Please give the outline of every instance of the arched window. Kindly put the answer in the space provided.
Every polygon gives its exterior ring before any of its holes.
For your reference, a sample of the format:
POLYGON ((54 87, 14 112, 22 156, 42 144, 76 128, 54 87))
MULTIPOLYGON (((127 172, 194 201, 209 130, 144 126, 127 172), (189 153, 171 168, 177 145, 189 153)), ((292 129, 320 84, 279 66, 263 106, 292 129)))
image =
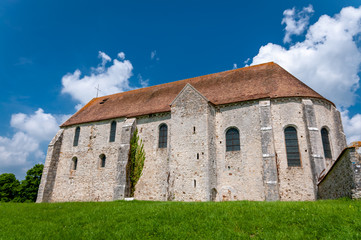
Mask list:
POLYGON ((167 126, 166 124, 162 124, 161 126, 160 124, 159 131, 159 148, 167 148, 167 126))
POLYGON ((329 135, 328 130, 326 128, 322 128, 321 131, 322 140, 324 153, 325 158, 332 159, 331 146, 330 148, 329 135))
POLYGON ((75 131, 74 139, 73 144, 73 146, 78 146, 79 137, 80 133, 80 127, 77 127, 75 131))
POLYGON ((240 149, 240 144, 239 131, 235 128, 230 128, 226 133, 226 151, 239 151, 240 149))
POLYGON ((116 121, 114 121, 111 123, 110 134, 109 142, 113 142, 115 141, 116 131, 116 121))
POLYGON ((286 147, 287 157, 288 166, 301 166, 299 148, 297 135, 297 131, 294 127, 290 126, 284 130, 286 147))
POLYGON ((99 156, 100 160, 100 167, 103 168, 105 167, 106 160, 106 156, 103 154, 102 154, 99 156))
POLYGON ((78 160, 77 157, 73 157, 72 160, 72 170, 77 170, 77 164, 78 160))

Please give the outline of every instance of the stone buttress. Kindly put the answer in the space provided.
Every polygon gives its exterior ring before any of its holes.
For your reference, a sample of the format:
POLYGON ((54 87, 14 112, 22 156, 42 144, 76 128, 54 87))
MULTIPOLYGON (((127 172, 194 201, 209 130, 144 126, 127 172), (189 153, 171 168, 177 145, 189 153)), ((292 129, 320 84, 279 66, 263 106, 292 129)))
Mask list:
POLYGON ((130 197, 129 181, 129 177, 126 171, 127 166, 129 158, 130 146, 130 141, 132 137, 134 131, 136 127, 136 119, 131 117, 130 119, 126 119, 122 127, 121 138, 118 157, 116 175, 116 184, 114 190, 113 200, 118 200, 123 199, 126 197, 130 197))
POLYGON ((320 130, 317 125, 316 116, 314 109, 313 102, 309 99, 303 99, 302 102, 304 110, 304 118, 308 143, 309 152, 310 156, 311 167, 313 174, 313 178, 315 189, 315 196, 317 196, 317 190, 316 185, 322 173, 326 172, 326 167, 325 162, 322 151, 323 150, 320 132, 320 130))
POLYGON ((211 200, 212 189, 216 187, 216 181, 215 170, 216 166, 214 146, 210 146, 214 141, 214 118, 215 112, 208 100, 193 87, 188 83, 174 100, 171 105, 171 129, 170 154, 169 171, 170 169, 169 191, 173 199, 168 200, 185 201, 207 201, 211 200))
POLYGON ((57 168, 63 137, 63 129, 60 129, 52 140, 48 146, 48 149, 42 176, 40 185, 39 186, 38 194, 36 202, 38 203, 43 202, 50 202, 52 194, 56 176, 57 168))
POLYGON ((265 190, 265 201, 272 201, 279 200, 278 172, 277 167, 276 157, 273 137, 273 133, 271 113, 271 105, 270 100, 264 100, 259 102, 261 131, 261 143, 263 163, 263 178, 265 190))

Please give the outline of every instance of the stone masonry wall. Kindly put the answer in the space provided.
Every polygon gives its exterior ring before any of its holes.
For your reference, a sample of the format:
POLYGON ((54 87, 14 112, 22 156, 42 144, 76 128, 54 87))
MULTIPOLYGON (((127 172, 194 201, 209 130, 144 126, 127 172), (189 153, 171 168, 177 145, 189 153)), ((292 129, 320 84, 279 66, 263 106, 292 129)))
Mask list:
MULTIPOLYGON (((332 159, 325 159, 326 167, 325 165, 327 171, 333 164, 337 158, 343 150, 343 149, 347 147, 346 142, 345 135, 343 131, 340 115, 338 111, 334 106, 327 102, 318 100, 313 100, 315 113, 317 122, 319 136, 321 136, 321 129, 326 128, 329 133, 329 139, 331 147, 332 159)), ((323 146, 321 144, 320 148, 321 148, 320 154, 324 158, 323 146)))
POLYGON ((342 197, 348 197, 357 199, 361 199, 361 161, 360 157, 355 150, 355 148, 346 148, 341 154, 335 163, 324 178, 319 182, 318 187, 318 194, 320 199, 334 199, 342 197))
MULTIPOLYGON (((320 156, 323 162, 323 152, 319 129, 325 126, 329 129, 332 153, 335 159, 345 143, 342 127, 338 126, 341 121, 337 110, 326 102, 317 100, 306 100, 314 114, 307 120, 303 98, 290 98, 243 102, 217 106, 213 106, 192 85, 187 85, 171 105, 171 112, 141 116, 134 119, 117 118, 117 127, 115 142, 109 142, 111 120, 72 126, 62 129, 62 138, 57 137, 54 146, 50 144, 43 178, 39 191, 39 201, 109 201, 126 197, 126 166, 131 133, 136 125, 140 137, 143 141, 146 157, 143 173, 136 187, 135 198, 141 200, 209 201, 250 200, 315 200, 317 195, 310 158, 316 155, 308 138, 312 130, 313 137, 311 141, 316 142, 320 156), (301 167, 288 167, 284 136, 284 129, 288 126, 294 126, 297 131, 301 163, 301 167), (230 127, 238 128, 240 137, 240 151, 226 152, 226 132, 230 127), (160 124, 168 124, 168 139, 167 148, 158 148, 160 124), (77 126, 81 127, 78 147, 73 146, 74 133, 77 126), (106 164, 104 168, 100 167, 100 154, 106 154, 106 164), (78 165, 76 170, 72 170, 72 157, 78 157, 78 165)), ((361 186, 361 175, 355 174, 355 186, 361 186)))
POLYGON ((263 183, 263 168, 261 142, 260 125, 260 114, 258 101, 246 102, 221 106, 216 106, 216 133, 215 146, 217 150, 217 192, 218 192, 216 200, 219 201, 244 200, 255 200, 260 201, 265 200, 265 191, 263 183), (230 127, 238 128, 240 137, 240 151, 226 151, 226 132, 230 127))
POLYGON ((142 175, 135 188, 135 198, 139 200, 151 200, 166 201, 169 196, 169 189, 168 185, 169 179, 169 151, 170 147, 169 144, 171 135, 172 127, 170 123, 170 113, 163 113, 161 114, 157 114, 144 116, 137 118, 137 125, 139 137, 142 139, 144 145, 145 157, 145 161, 142 175), (161 124, 167 124, 168 130, 168 144, 167 148, 158 148, 159 136, 159 128, 161 124))
POLYGON ((60 129, 56 135, 49 144, 46 158, 40 185, 39 184, 38 194, 36 202, 48 202, 50 201, 54 186, 55 182, 58 163, 59 156, 61 148, 63 136, 63 129, 60 129))
POLYGON ((313 177, 309 155, 310 150, 308 145, 306 124, 303 117, 304 115, 302 101, 300 98, 291 98, 287 99, 275 99, 271 101, 272 123, 277 160, 279 179, 279 184, 280 200, 285 201, 295 201, 316 200, 313 177), (284 129, 289 126, 296 127, 301 161, 301 166, 297 167, 288 167, 285 143, 284 129))
POLYGON ((171 106, 171 126, 170 153, 170 160, 169 165, 170 171, 169 190, 173 200, 180 201, 210 201, 211 179, 211 171, 209 163, 210 155, 209 148, 210 150, 209 141, 210 138, 208 129, 210 114, 209 108, 211 107, 206 99, 196 90, 192 86, 188 84, 181 92, 173 102, 171 106))
POLYGON ((73 146, 74 133, 77 125, 64 129, 63 138, 63 143, 61 147, 61 151, 59 156, 55 183, 52 196, 50 201, 54 202, 69 201, 108 201, 113 200, 114 188, 116 184, 116 178, 118 157, 120 144, 122 125, 125 119, 115 119, 117 122, 117 128, 115 142, 109 142, 110 129, 111 121, 106 121, 84 124, 79 125, 80 129, 79 143, 78 146, 73 146), (100 168, 100 154, 106 155, 106 163, 104 168, 100 168), (77 157, 78 161, 76 170, 72 170, 72 161, 73 157, 77 157))

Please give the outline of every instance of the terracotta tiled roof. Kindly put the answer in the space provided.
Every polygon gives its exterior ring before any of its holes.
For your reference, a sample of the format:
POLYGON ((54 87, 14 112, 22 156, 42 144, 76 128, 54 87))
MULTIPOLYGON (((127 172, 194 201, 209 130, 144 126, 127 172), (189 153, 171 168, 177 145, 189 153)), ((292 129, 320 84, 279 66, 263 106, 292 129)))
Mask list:
POLYGON ((301 97, 307 97, 325 99, 316 92, 275 63, 272 62, 263 64, 233 70, 197 77, 183 80, 130 91, 92 99, 92 100, 69 119, 60 126, 63 127, 88 122, 92 122, 121 117, 132 117, 155 113, 170 112, 170 104, 188 82, 209 100, 212 104, 217 105, 266 98, 301 97))

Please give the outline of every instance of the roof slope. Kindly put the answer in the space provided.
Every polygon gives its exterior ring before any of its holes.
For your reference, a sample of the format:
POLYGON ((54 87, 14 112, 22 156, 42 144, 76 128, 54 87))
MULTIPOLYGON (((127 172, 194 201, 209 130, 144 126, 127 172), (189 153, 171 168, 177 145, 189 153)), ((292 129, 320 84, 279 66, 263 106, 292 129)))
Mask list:
POLYGON ((189 83, 202 94, 212 103, 217 105, 265 98, 300 97, 308 97, 324 99, 323 97, 275 63, 272 62, 208 75, 183 80, 130 91, 92 99, 91 101, 60 126, 63 127, 88 122, 92 122, 121 117, 133 117, 143 115, 170 111, 170 105, 181 90, 189 83))

